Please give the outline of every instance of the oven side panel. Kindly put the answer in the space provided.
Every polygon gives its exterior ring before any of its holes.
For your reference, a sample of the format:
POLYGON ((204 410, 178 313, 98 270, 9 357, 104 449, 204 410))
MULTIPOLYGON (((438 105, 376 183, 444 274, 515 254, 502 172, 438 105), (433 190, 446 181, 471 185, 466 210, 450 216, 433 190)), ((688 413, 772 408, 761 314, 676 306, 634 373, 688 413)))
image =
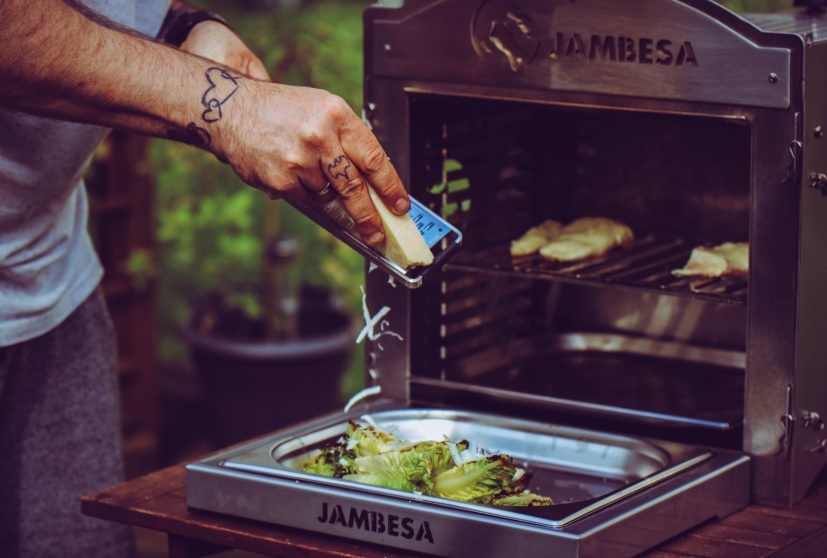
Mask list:
MULTIPOLYGON (((412 299, 417 293, 393 282, 387 273, 368 263, 366 267, 366 297, 363 310, 372 317, 387 308, 387 313, 366 337, 365 366, 369 374, 366 381, 380 387, 382 396, 398 401, 407 401, 409 397, 410 358, 414 344, 412 323, 410 319, 412 299)), ((365 108, 365 119, 386 151, 403 183, 410 189, 410 124, 406 96, 403 91, 403 87, 397 80, 375 79, 366 74, 364 86, 365 108)), ((371 58, 366 49, 365 68, 370 68, 371 58)))
POLYGON ((795 409, 793 415, 796 421, 796 433, 794 439, 794 455, 793 502, 802 499, 812 482, 827 461, 827 432, 824 425, 824 418, 827 414, 827 347, 823 336, 827 319, 827 261, 824 244, 827 234, 827 140, 823 133, 827 126, 827 44, 822 42, 808 45, 805 50, 805 105, 802 133, 803 152, 801 190, 801 225, 796 367, 795 409))
POLYGON ((791 149, 797 137, 796 111, 760 111, 753 120, 750 234, 750 268, 747 336, 748 340, 744 419, 744 450, 753 457, 753 502, 782 506, 792 504, 792 433, 783 417, 789 412, 791 390, 795 389, 795 347, 798 273, 799 183, 798 173, 791 149))

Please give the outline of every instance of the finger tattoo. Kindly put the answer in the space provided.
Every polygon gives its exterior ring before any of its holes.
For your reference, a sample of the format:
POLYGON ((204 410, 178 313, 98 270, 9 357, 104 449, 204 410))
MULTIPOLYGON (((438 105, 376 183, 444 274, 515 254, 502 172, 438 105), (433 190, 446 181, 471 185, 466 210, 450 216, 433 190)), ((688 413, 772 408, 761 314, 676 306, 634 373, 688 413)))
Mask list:
POLYGON ((333 178, 341 177, 350 181, 349 170, 351 166, 349 161, 345 155, 340 155, 334 159, 332 163, 328 165, 328 171, 332 179, 333 178))

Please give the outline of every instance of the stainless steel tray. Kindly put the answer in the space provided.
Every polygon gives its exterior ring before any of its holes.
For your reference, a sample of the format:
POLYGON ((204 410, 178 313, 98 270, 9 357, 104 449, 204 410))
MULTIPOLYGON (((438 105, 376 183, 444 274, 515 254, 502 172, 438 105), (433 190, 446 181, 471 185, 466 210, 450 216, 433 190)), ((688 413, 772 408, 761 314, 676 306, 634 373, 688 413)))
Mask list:
POLYGON ((406 440, 469 440, 486 449, 509 454, 533 474, 530 490, 554 498, 556 505, 549 507, 498 508, 403 492, 304 473, 301 465, 326 443, 338 439, 346 430, 347 420, 365 420, 364 411, 334 415, 188 467, 187 494, 190 507, 226 513, 443 556, 468 556, 477 544, 480 555, 490 555, 491 545, 512 548, 504 542, 510 538, 522 556, 544 555, 553 547, 564 556, 622 556, 635 554, 706 519, 733 512, 748 502, 748 459, 742 455, 496 416, 441 409, 384 408, 370 411, 366 419, 406 440), (590 547, 601 550, 595 554, 583 552, 590 547), (672 516, 664 524, 664 509, 672 516))

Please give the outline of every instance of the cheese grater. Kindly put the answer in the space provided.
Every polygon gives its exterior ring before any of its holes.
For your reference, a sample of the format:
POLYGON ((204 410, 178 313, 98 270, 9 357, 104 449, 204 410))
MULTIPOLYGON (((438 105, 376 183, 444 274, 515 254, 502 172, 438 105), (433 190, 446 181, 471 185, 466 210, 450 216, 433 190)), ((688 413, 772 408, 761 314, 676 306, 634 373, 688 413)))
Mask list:
POLYGON ((462 233, 440 216, 414 198, 410 196, 411 206, 408 212, 428 246, 434 254, 434 260, 431 265, 424 267, 416 267, 406 270, 390 260, 373 248, 364 243, 354 230, 353 222, 342 206, 340 198, 336 196, 333 200, 320 204, 299 202, 292 204, 298 210, 352 248, 378 267, 388 273, 398 282, 411 289, 421 286, 426 278, 442 266, 458 249, 462 240, 462 233))

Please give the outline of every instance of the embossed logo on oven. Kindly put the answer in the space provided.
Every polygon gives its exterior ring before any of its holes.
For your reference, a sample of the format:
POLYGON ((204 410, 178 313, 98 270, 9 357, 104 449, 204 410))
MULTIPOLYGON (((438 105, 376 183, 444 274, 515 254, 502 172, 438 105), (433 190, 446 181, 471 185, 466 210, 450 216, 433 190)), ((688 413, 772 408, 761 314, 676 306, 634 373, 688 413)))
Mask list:
POLYGON ((654 37, 598 34, 556 30, 541 34, 536 31, 538 27, 532 17, 515 4, 495 2, 485 2, 474 16, 472 40, 475 48, 480 56, 491 55, 505 56, 513 72, 517 72, 538 60, 580 60, 586 62, 605 62, 651 64, 665 66, 684 66, 697 68, 700 64, 691 41, 654 37))
POLYGON ((333 505, 323 501, 321 515, 316 518, 319 523, 334 525, 339 525, 346 528, 388 535, 416 541, 426 541, 434 545, 434 539, 429 523, 425 521, 418 522, 412 518, 351 507, 345 508, 338 504, 333 505))

